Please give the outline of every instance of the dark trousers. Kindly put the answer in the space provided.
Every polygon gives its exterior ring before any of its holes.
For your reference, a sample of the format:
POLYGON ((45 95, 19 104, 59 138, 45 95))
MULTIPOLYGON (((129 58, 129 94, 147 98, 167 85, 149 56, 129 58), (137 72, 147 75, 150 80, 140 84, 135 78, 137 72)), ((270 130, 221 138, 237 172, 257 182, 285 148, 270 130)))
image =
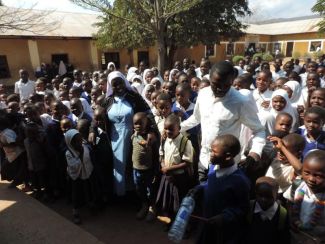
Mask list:
POLYGON ((82 207, 85 203, 89 203, 91 200, 91 189, 90 184, 88 179, 84 180, 78 178, 75 180, 71 180, 71 187, 72 199, 73 209, 78 209, 82 207))
POLYGON ((154 176, 152 170, 140 170, 134 169, 133 171, 133 175, 134 183, 136 187, 136 191, 142 203, 147 203, 151 205, 153 202, 153 186, 152 184, 154 176))

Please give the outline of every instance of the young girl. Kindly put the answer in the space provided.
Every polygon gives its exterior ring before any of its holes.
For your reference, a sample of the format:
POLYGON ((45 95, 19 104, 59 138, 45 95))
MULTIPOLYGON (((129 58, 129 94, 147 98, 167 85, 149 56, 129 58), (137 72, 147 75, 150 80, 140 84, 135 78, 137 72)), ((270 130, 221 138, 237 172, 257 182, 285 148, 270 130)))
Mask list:
POLYGON ((154 86, 155 90, 155 91, 159 91, 161 87, 161 83, 159 78, 157 77, 156 77, 152 79, 150 83, 150 84, 154 86))
POLYGON ((307 155, 309 151, 317 149, 325 150, 325 133, 322 129, 324 125, 324 110, 320 107, 316 106, 314 107, 308 108, 304 116, 304 125, 299 128, 297 132, 299 134, 305 138, 306 144, 306 145, 303 151, 303 158, 307 155))
POLYGON ((299 101, 299 105, 304 106, 304 108, 306 108, 308 107, 308 103, 309 97, 313 91, 320 87, 320 79, 318 74, 316 73, 308 73, 307 77, 306 86, 302 90, 301 96, 299 101))
POLYGON ((256 84, 257 88, 253 92, 253 96, 254 98, 259 112, 264 111, 269 111, 270 109, 270 100, 272 95, 272 91, 269 88, 272 78, 272 74, 268 71, 262 71, 258 73, 256 80, 256 84))
POLYGON ((325 88, 319 88, 312 92, 312 93, 310 97, 310 101, 309 102, 311 107, 318 106, 325 108, 325 88))
POLYGON ((66 152, 67 168, 67 173, 71 180, 71 186, 73 209, 73 222, 76 224, 81 224, 81 219, 79 213, 79 209, 83 204, 83 198, 89 200, 90 190, 90 184, 89 179, 93 170, 93 166, 91 161, 89 148, 83 144, 83 140, 81 135, 76 129, 70 129, 65 134, 65 141, 68 148, 66 152))
POLYGON ((200 87, 201 79, 200 79, 197 77, 193 77, 191 80, 191 87, 192 91, 196 92, 197 94, 199 91, 200 87))
POLYGON ((154 86, 150 84, 148 84, 148 86, 147 84, 143 90, 142 95, 143 98, 147 103, 152 110, 153 106, 151 102, 151 95, 155 90, 154 86))
POLYGON ((140 94, 142 94, 144 87, 145 87, 143 83, 142 77, 139 75, 134 75, 132 78, 131 83, 132 81, 131 87, 132 87, 140 94))
POLYGON ((162 136, 164 129, 164 122, 167 117, 172 113, 172 103, 171 98, 168 94, 164 93, 161 93, 157 98, 157 105, 158 115, 155 116, 155 121, 157 125, 159 131, 162 136))
POLYGON ((153 106, 153 108, 151 109, 154 116, 160 115, 159 114, 157 108, 157 97, 162 93, 159 91, 154 91, 151 95, 151 99, 150 99, 153 106))
POLYGON ((284 84, 283 89, 287 91, 288 95, 289 98, 292 106, 296 108, 297 108, 298 104, 301 94, 301 88, 300 84, 296 81, 289 81, 284 84))

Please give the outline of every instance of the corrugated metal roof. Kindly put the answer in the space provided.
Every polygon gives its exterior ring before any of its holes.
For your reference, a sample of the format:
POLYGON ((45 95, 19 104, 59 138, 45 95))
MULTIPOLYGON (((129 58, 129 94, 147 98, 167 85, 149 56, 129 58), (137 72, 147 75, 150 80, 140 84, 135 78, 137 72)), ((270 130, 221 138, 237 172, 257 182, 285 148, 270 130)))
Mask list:
POLYGON ((291 21, 291 20, 274 23, 262 24, 250 24, 246 30, 244 30, 246 33, 253 34, 278 35, 285 34, 308 33, 315 32, 319 31, 318 30, 318 26, 317 25, 321 19, 322 18, 315 18, 311 19, 297 20, 291 21))
MULTIPOLYGON (((20 30, 12 29, 8 30, 0 31, 0 36, 30 36, 51 37, 90 38, 97 32, 97 28, 94 25, 94 23, 98 22, 98 16, 100 15, 95 14, 81 13, 77 13, 54 11, 48 11, 48 15, 43 19, 43 23, 40 23, 40 25, 36 25, 28 30, 20 30), (48 28, 41 28, 42 25, 48 28)), ((40 14, 41 10, 26 10, 32 15, 33 13, 40 14)), ((4 7, 0 7, 0 11, 3 11, 4 7)), ((20 10, 23 14, 24 10, 20 10)))

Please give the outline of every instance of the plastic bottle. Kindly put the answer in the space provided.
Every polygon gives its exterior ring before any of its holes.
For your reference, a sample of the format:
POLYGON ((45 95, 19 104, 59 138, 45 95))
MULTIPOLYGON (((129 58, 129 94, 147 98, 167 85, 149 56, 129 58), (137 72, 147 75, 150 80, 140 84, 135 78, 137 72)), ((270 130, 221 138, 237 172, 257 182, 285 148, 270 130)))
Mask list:
POLYGON ((179 243, 182 239, 184 235, 190 216, 194 209, 195 205, 195 201, 192 195, 189 195, 184 198, 182 202, 174 222, 168 233, 168 239, 176 243, 179 243))

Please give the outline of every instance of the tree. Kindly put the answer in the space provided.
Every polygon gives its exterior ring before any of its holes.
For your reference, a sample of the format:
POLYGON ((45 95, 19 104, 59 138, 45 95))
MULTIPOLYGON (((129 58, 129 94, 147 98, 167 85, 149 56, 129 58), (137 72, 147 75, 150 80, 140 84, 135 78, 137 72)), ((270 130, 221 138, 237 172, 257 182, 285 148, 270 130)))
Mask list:
POLYGON ((0 1, 0 32, 4 33, 5 32, 11 30, 15 30, 26 31, 35 34, 42 34, 42 33, 54 30, 59 27, 60 21, 50 19, 49 16, 53 11, 35 10, 36 3, 28 8, 21 8, 23 7, 13 8, 4 6, 1 0, 0 1))
POLYGON ((325 32, 325 17, 324 19, 325 11, 325 0, 317 0, 316 4, 313 6, 311 10, 315 13, 317 13, 323 17, 323 21, 322 19, 318 24, 320 33, 321 32, 325 32))
POLYGON ((217 0, 219 1, 204 0, 115 0, 113 4, 111 0, 69 0, 83 7, 92 9, 101 12, 101 20, 98 24, 99 30, 97 34, 98 42, 101 46, 111 46, 117 48, 135 48, 157 44, 158 54, 158 67, 161 71, 165 68, 167 59, 171 60, 176 49, 180 47, 186 47, 200 43, 207 44, 212 44, 220 41, 221 37, 231 37, 235 38, 242 34, 241 30, 244 26, 237 20, 237 17, 247 15, 249 11, 246 0, 217 0))

